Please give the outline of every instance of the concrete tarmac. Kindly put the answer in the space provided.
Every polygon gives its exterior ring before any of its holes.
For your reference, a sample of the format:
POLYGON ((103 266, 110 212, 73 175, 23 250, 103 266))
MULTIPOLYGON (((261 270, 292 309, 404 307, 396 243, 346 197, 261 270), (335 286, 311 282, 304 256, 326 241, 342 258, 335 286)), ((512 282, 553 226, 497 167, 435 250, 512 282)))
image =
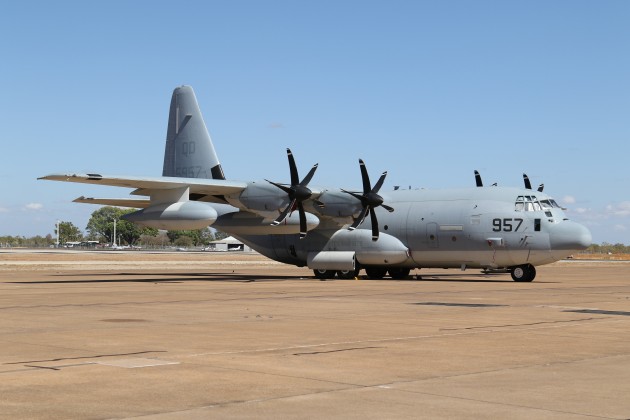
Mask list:
POLYGON ((415 270, 410 280, 347 280, 317 281, 308 269, 277 264, 255 254, 221 253, 69 252, 0 252, 0 418, 67 419, 151 418, 156 419, 261 418, 391 418, 630 419, 630 262, 561 262, 539 268, 534 283, 514 283, 508 274, 485 275, 475 270, 415 270))

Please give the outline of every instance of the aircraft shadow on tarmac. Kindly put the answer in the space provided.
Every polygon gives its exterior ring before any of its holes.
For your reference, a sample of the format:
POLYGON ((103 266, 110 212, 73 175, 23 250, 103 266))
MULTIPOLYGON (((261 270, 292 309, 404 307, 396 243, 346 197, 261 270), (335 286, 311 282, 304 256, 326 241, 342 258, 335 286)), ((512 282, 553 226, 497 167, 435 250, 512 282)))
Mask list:
MULTIPOLYGON (((231 272, 193 273, 145 273, 102 273, 88 274, 82 273, 72 274, 68 273, 56 274, 52 276, 71 277, 82 277, 82 279, 58 280, 40 280, 13 282, 6 283, 25 284, 75 284, 116 283, 172 283, 195 282, 240 282, 245 283, 254 282, 303 280, 304 281, 320 281, 312 276, 276 275, 248 275, 231 272)), ((473 283, 516 283, 508 278, 496 278, 502 274, 440 274, 428 273, 424 275, 412 275, 405 279, 370 279, 365 276, 359 276, 359 281, 414 282, 450 282, 473 283)), ((353 279, 347 279, 333 278, 324 281, 357 281, 353 279)), ((535 283, 557 283, 552 281, 538 281, 535 283)))

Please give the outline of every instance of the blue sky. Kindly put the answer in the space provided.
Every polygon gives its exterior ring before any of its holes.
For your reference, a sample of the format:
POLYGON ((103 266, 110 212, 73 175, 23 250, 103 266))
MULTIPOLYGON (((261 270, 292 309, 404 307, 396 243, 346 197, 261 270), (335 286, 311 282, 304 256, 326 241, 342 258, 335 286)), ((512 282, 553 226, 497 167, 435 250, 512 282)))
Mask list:
POLYGON ((589 226, 595 242, 630 243, 630 24, 630 1, 564 1, 212 1, 4 2, 0 6, 1 93, 0 98, 0 235, 45 235, 53 232, 55 220, 71 221, 83 230, 94 207, 70 203, 77 196, 126 197, 129 190, 38 181, 36 177, 55 172, 93 172, 122 175, 161 175, 169 100, 174 86, 192 84, 227 177, 240 180, 271 179, 281 182, 289 180, 285 149, 291 147, 303 174, 317 161, 320 165, 312 184, 359 189, 358 157, 364 159, 374 179, 386 169, 390 171, 384 189, 395 186, 437 188, 474 186, 473 169, 480 170, 486 183, 522 186, 521 173, 527 172, 535 185, 545 182, 547 192, 569 208, 570 217, 589 226))

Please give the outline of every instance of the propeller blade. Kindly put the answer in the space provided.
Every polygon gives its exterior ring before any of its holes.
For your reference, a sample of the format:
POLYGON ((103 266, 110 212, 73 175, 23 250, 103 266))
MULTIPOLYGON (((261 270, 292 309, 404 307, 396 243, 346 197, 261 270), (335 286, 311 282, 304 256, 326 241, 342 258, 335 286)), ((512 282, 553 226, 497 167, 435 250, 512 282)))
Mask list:
POLYGON ((477 188, 478 187, 483 187, 483 184, 480 173, 476 170, 474 171, 476 183, 477 188))
POLYGON ((271 223, 271 225, 276 226, 283 222, 284 220, 292 210, 297 200, 293 199, 289 204, 281 213, 275 221, 271 223))
POLYGON ((525 188, 531 190, 532 188, 529 178, 526 174, 523 174, 523 178, 525 186, 525 188))
POLYGON ((375 208, 370 208, 370 212, 372 228, 372 239, 373 241, 377 241, 379 237, 379 233, 378 222, 374 209, 375 208))
POLYGON ((300 183, 297 168, 295 161, 295 160, 291 151, 288 147, 287 149, 287 153, 289 164, 290 173, 291 181, 291 185, 296 185, 300 183))
POLYGON ((300 223, 300 234, 299 232, 300 239, 302 239, 306 236, 307 232, 307 228, 306 217, 303 205, 301 202, 298 202, 298 207, 300 223))
POLYGON ((342 189, 341 190, 341 191, 350 195, 354 197, 363 202, 363 196, 358 193, 353 192, 342 189))
POLYGON ((304 186, 308 185, 308 184, 311 180, 318 166, 318 164, 315 164, 311 169, 304 179, 299 183, 299 185, 304 186))
POLYGON ((387 205, 383 204, 381 204, 381 208, 382 207, 387 210, 387 211, 391 213, 391 212, 395 211, 393 210, 395 209, 387 205))
POLYGON ((386 170, 385 173, 384 171, 374 187, 372 188, 371 192, 376 193, 379 191, 383 184, 387 174, 386 170))
POLYGON ((283 184, 281 184, 265 179, 266 181, 275 186, 279 188, 288 194, 290 194, 291 191, 290 188, 283 184))
POLYGON ((540 184, 537 190, 539 192, 543 192, 544 188, 544 184, 540 184))
POLYGON ((364 207, 363 207, 359 216, 355 221, 348 229, 349 230, 354 230, 361 224, 362 224, 366 217, 369 209, 370 208, 366 206, 364 207))
POLYGON ((359 159, 360 168, 362 177, 363 188, 363 192, 364 194, 370 192, 371 188, 371 186, 368 173, 364 162, 362 159, 359 159))

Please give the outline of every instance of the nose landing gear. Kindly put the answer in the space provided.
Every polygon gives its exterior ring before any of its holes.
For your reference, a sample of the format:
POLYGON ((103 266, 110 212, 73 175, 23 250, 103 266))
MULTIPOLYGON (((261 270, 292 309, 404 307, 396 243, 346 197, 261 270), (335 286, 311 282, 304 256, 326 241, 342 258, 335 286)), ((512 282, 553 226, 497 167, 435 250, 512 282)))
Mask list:
POLYGON ((533 281, 536 275, 536 270, 534 266, 530 264, 525 264, 523 265, 515 266, 510 269, 512 279, 517 282, 529 282, 533 281))

